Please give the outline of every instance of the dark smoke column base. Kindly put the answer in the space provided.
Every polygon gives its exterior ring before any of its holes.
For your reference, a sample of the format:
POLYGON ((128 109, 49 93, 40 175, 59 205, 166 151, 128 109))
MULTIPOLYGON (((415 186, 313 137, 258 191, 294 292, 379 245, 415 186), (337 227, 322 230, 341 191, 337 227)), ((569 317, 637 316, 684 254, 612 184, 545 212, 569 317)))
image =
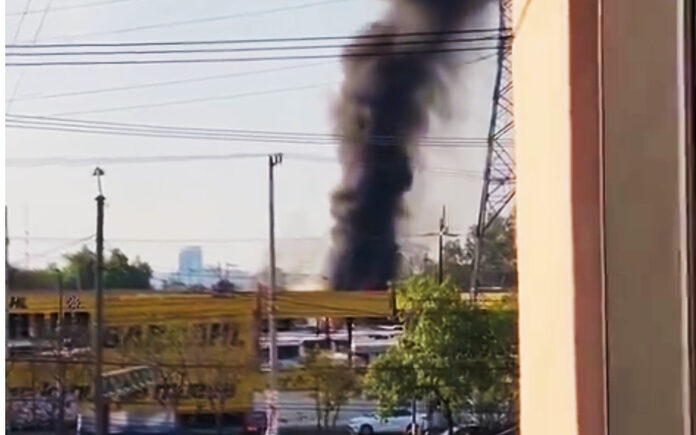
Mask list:
POLYGON ((339 150, 343 171, 342 183, 332 197, 331 211, 335 221, 329 283, 334 290, 385 289, 397 272, 398 245, 396 239, 396 227, 404 209, 403 196, 410 190, 413 180, 412 159, 419 139, 427 131, 429 111, 434 104, 433 89, 445 87, 441 74, 453 65, 454 52, 446 51, 454 45, 446 32, 459 30, 468 13, 477 9, 473 0, 400 0, 393 2, 385 17, 358 36, 344 51, 343 62, 345 78, 335 112, 336 132, 342 139, 339 150), (404 38, 398 33, 425 32, 418 40, 422 42, 412 54, 402 55, 404 38))

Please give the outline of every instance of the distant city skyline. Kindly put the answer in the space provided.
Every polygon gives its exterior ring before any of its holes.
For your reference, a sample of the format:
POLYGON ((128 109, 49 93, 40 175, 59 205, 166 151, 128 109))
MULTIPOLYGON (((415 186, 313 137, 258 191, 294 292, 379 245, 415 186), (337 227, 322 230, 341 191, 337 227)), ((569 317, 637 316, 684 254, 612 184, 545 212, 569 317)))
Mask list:
POLYGON ((201 273, 203 270, 203 261, 202 250, 200 246, 188 246, 181 248, 179 253, 178 272, 179 279, 186 285, 193 285, 198 283, 198 280, 202 279, 201 273))

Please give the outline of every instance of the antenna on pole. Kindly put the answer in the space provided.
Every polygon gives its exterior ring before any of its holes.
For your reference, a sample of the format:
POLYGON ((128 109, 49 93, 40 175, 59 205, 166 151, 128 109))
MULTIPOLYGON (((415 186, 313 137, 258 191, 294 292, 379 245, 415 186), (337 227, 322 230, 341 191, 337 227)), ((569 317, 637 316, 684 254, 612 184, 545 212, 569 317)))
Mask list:
MULTIPOLYGON (((492 110, 488 136, 488 142, 483 184, 475 236, 475 247, 470 286, 470 294, 474 300, 480 284, 480 268, 481 252, 485 233, 492 223, 513 199, 515 192, 515 177, 514 160, 511 150, 514 129, 513 102, 513 90, 510 37, 500 39, 498 50, 498 69, 495 81, 492 110)), ((512 0, 500 0, 499 9, 499 16, 501 32, 509 32, 512 27, 512 0)))

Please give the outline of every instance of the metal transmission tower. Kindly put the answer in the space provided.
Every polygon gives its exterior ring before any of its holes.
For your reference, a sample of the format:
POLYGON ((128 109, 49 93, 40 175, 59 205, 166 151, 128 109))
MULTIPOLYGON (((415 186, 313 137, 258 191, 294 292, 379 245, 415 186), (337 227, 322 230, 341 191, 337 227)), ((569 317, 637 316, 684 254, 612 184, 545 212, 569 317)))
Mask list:
POLYGON ((498 51, 498 66, 495 81, 483 184, 476 230, 476 239, 470 287, 470 294, 475 298, 480 282, 480 267, 481 253, 485 233, 492 223, 512 200, 514 196, 515 169, 511 146, 513 142, 514 126, 513 109, 511 55, 512 0, 500 0, 499 15, 501 34, 498 51))

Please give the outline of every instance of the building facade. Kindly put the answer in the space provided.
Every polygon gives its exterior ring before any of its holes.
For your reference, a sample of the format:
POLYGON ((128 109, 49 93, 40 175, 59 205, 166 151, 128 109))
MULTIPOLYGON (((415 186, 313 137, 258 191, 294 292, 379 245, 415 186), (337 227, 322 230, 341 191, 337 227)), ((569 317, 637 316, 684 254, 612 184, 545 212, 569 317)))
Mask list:
POLYGON ((694 435, 694 248, 693 35, 693 0, 514 0, 513 68, 516 134, 521 394, 521 434, 694 435))
POLYGON ((195 246, 190 246, 181 249, 179 255, 178 275, 181 282, 187 285, 196 285, 201 278, 203 270, 202 248, 195 246))

